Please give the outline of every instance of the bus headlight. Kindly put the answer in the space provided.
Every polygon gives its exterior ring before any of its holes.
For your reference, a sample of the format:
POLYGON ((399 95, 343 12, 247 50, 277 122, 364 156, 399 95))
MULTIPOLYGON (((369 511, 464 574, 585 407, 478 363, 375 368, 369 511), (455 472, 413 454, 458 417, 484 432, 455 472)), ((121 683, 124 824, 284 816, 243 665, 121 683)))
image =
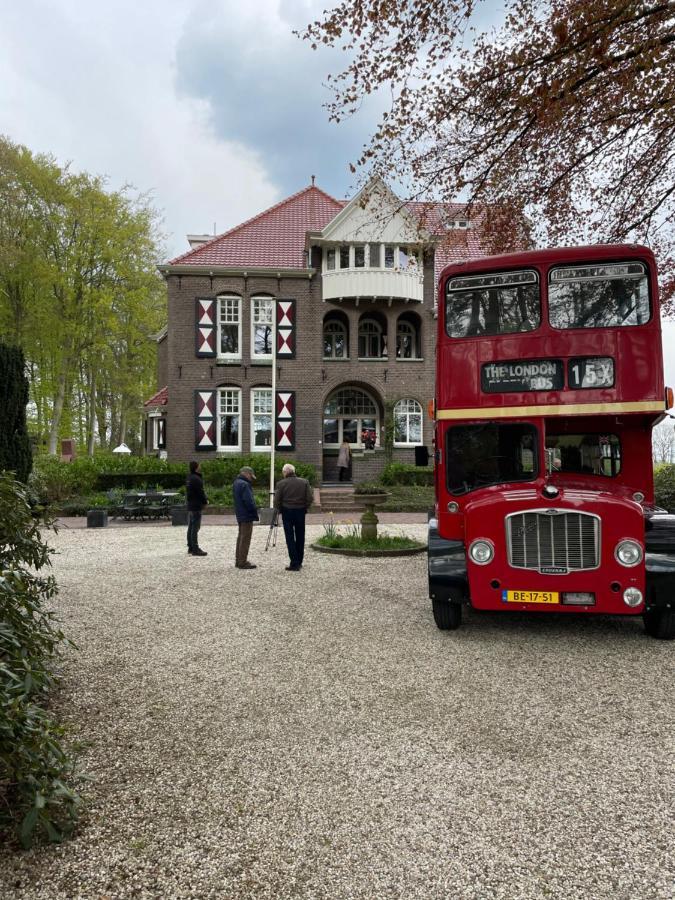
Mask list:
POLYGON ((479 565, 485 565, 491 562, 494 556, 494 548, 491 542, 485 539, 478 539, 473 541, 469 548, 469 555, 473 562, 479 565))
POLYGON ((643 597, 642 593, 638 588, 630 587, 623 592, 623 599, 625 604, 630 607, 637 607, 642 603, 643 597))
POLYGON ((643 560, 643 552, 640 544, 633 540, 627 539, 619 542, 616 547, 615 552, 615 557, 620 564, 626 567, 632 567, 637 565, 643 560))

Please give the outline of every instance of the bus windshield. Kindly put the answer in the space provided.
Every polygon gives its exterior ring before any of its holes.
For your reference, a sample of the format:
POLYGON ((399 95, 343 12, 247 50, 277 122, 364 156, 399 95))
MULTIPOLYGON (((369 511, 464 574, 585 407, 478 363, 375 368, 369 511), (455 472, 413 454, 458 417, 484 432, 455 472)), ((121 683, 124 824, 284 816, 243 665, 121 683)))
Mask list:
POLYGON ((534 426, 521 423, 486 423, 450 427, 446 435, 446 470, 448 491, 455 495, 467 493, 479 487, 508 482, 533 480, 537 472, 537 432, 534 426))
POLYGON ((646 268, 641 262, 628 262, 619 264, 581 265, 553 268, 549 274, 549 321, 552 326, 559 329, 634 326, 646 323, 650 317, 648 282, 646 268))
POLYGON ((618 475, 621 469, 621 444, 618 436, 614 434, 563 434, 559 435, 547 433, 546 438, 547 457, 551 452, 551 472, 556 472, 585 474, 612 477, 618 475))
POLYGON ((540 304, 538 276, 536 271, 528 270, 451 278, 447 283, 445 321, 447 334, 451 337, 506 334, 531 331, 540 325, 540 304))

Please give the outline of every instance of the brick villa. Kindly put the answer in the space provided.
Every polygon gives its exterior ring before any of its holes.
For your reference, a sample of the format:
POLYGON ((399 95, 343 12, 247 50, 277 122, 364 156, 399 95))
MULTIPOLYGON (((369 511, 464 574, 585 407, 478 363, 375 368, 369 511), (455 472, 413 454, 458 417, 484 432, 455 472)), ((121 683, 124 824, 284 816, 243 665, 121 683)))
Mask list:
POLYGON ((255 217, 217 237, 188 235, 191 250, 160 267, 168 288, 168 324, 158 337, 158 391, 146 404, 146 452, 166 454, 171 461, 270 451, 273 434, 272 412, 276 405, 275 447, 290 461, 295 459, 315 465, 325 481, 334 480, 338 447, 345 438, 352 444, 354 482, 374 477, 384 466, 386 409, 394 406, 393 460, 414 463, 416 446, 431 447, 432 425, 426 410, 434 390, 435 286, 440 270, 447 262, 481 255, 478 227, 464 217, 461 205, 402 203, 382 182, 374 182, 349 201, 337 201, 313 184, 255 217), (272 398, 272 328, 277 314, 277 397, 272 398))

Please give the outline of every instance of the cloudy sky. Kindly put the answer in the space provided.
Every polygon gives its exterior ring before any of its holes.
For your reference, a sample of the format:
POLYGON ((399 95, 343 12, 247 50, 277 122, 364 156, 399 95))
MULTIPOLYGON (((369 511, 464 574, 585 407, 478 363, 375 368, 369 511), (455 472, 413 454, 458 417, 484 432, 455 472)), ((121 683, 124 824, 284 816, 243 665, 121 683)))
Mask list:
MULTIPOLYGON (((163 211, 170 257, 186 249, 185 233, 224 231, 307 185, 314 173, 318 185, 337 197, 350 196, 354 185, 348 170, 377 119, 381 103, 374 97, 354 119, 338 126, 327 121, 325 75, 340 68, 341 56, 328 51, 315 52, 291 33, 318 16, 329 0, 27 0, 6 2, 0 4, 0 132, 34 151, 51 153, 61 162, 71 161, 73 168, 108 176, 111 188, 131 183, 140 191, 152 193, 154 205, 163 211)), ((666 372, 670 383, 675 383, 675 324, 666 324, 666 372)), ((500 3, 488 0, 481 15, 481 24, 498 23, 500 3)))

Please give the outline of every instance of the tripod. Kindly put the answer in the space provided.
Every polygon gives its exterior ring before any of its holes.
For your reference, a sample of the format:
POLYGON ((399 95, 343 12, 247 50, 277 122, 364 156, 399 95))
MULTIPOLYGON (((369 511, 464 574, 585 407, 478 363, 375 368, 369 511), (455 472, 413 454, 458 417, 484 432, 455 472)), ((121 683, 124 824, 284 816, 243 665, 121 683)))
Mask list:
POLYGON ((270 547, 270 543, 273 548, 276 547, 278 528, 278 511, 274 510, 266 543, 265 550, 266 552, 270 547))

